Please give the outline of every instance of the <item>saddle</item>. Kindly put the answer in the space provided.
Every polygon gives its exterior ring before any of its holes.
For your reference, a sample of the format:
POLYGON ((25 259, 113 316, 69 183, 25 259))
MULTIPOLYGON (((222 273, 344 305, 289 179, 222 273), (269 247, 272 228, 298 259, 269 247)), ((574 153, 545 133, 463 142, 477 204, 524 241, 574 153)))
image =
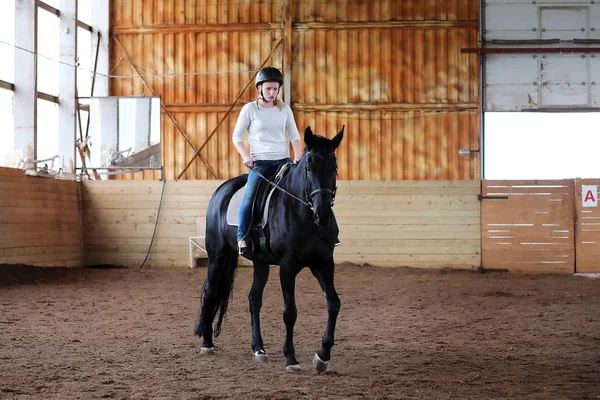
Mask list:
MULTIPOLYGON (((277 189, 262 178, 259 183, 258 188, 252 203, 252 213, 250 229, 261 229, 266 226, 268 219, 268 206, 272 192, 277 189)), ((239 226, 239 213, 241 204, 244 197, 246 185, 234 193, 228 206, 226 219, 229 226, 239 226)), ((264 176, 275 184, 278 184, 287 173, 291 164, 282 164, 274 176, 264 176)))

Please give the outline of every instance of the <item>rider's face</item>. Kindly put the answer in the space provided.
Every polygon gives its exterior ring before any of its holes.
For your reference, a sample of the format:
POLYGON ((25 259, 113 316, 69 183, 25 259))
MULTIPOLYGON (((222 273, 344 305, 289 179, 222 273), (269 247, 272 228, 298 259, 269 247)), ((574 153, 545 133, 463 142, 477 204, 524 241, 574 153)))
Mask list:
POLYGON ((269 102, 274 101, 277 95, 279 88, 279 83, 275 82, 266 82, 262 84, 262 91, 265 101, 269 102))

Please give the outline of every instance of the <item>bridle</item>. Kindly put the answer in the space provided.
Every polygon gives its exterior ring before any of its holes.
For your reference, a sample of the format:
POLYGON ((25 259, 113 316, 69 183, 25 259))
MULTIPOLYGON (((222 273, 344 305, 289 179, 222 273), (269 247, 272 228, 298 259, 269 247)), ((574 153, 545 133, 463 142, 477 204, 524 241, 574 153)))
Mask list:
MULTIPOLYGON (((305 169, 305 178, 304 176, 305 184, 305 196, 306 200, 314 214, 315 211, 314 207, 312 204, 312 198, 316 195, 323 192, 331 194, 332 197, 330 205, 332 208, 334 205, 337 189, 337 185, 333 190, 326 188, 319 188, 314 190, 309 193, 308 184, 308 175, 312 173, 306 164, 305 169)), ((324 160, 330 160, 322 155, 310 151, 306 153, 306 155, 310 154, 310 155, 318 157, 324 160)), ((334 160, 333 162, 335 166, 335 172, 337 175, 337 165, 334 160)))

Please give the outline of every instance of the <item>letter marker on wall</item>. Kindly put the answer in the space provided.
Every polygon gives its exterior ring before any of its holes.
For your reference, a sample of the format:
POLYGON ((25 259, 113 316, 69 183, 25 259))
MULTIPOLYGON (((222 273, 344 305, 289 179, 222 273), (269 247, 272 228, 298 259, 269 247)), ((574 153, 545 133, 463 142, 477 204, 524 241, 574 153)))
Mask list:
POLYGON ((582 185, 582 207, 597 207, 598 202, 597 201, 598 198, 597 193, 597 185, 582 185))

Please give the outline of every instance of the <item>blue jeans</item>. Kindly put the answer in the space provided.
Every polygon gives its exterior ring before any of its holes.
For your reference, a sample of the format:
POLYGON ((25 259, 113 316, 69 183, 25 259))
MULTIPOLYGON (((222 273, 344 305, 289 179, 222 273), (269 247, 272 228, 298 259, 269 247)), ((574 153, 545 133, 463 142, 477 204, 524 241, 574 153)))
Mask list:
POLYGON ((244 239, 248 232, 251 224, 252 206, 253 200, 257 191, 259 183, 263 178, 253 171, 255 170, 264 176, 269 179, 276 173, 280 165, 293 162, 289 158, 278 160, 260 160, 254 162, 254 170, 249 171, 244 197, 241 204, 239 214, 239 220, 237 236, 238 242, 244 239))

